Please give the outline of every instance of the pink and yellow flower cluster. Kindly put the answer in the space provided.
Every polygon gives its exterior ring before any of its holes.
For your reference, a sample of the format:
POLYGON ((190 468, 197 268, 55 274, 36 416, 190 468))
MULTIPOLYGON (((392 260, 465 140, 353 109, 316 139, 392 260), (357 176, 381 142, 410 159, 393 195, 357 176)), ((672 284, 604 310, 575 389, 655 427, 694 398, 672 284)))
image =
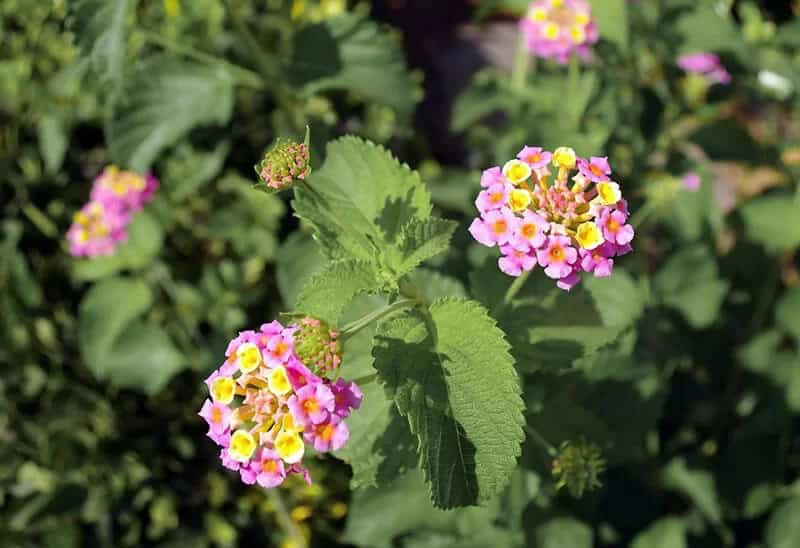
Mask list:
POLYGON ((220 458, 224 466, 239 473, 243 483, 272 487, 280 485, 289 474, 302 474, 310 484, 310 476, 302 463, 307 443, 320 453, 339 449, 348 441, 349 433, 345 420, 353 409, 360 407, 362 392, 356 384, 339 378, 334 383, 323 375, 331 371, 334 361, 337 367, 341 359, 323 359, 316 363, 304 363, 296 349, 301 347, 312 348, 327 343, 327 349, 339 351, 338 343, 303 340, 318 335, 303 328, 310 323, 305 321, 285 327, 277 321, 262 325, 258 331, 252 330, 242 332, 228 344, 225 362, 205 380, 210 393, 199 414, 209 423, 208 436, 221 447, 220 458))
POLYGON ((501 167, 493 167, 483 172, 480 192, 475 203, 480 215, 472 222, 469 231, 478 242, 489 247, 498 246, 502 254, 499 263, 500 270, 509 275, 517 277, 539 265, 550 278, 557 280, 558 287, 568 291, 579 282, 581 271, 600 277, 609 276, 613 270, 614 257, 630 253, 635 230, 627 221, 629 214, 618 183, 611 181, 611 168, 606 157, 579 158, 572 148, 562 147, 552 152, 536 147, 525 146, 516 157, 501 167), (550 170, 555 167, 555 178, 550 170))
POLYGON ((527 14, 520 22, 520 27, 523 33, 526 46, 531 53, 541 58, 552 59, 561 64, 567 63, 571 54, 576 54, 583 58, 588 57, 591 45, 597 42, 598 38, 597 26, 592 16, 589 3, 585 0, 536 0, 530 4, 527 14))
POLYGON ((127 240, 127 227, 135 213, 141 210, 153 197, 159 185, 159 181, 153 176, 149 174, 142 176, 130 171, 121 170, 111 164, 94 180, 89 200, 74 217, 74 221, 67 233, 67 238, 70 245, 70 254, 77 257, 90 257, 113 254, 120 243, 127 240))

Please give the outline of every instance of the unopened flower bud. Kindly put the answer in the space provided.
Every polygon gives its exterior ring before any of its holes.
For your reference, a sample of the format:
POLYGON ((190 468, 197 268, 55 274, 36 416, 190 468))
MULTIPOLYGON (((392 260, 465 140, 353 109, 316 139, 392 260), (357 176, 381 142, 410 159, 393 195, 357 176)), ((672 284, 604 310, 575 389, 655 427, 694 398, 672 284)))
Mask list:
POLYGON ((305 317, 298 324, 299 328, 295 334, 295 354, 316 373, 323 376, 338 367, 341 361, 342 350, 341 343, 338 339, 338 333, 334 331, 324 322, 312 317, 305 317))
POLYGON ((601 487, 599 476, 606 470, 606 463, 599 446, 585 440, 575 442, 567 441, 562 444, 552 464, 552 471, 557 480, 557 489, 566 487, 573 497, 579 498, 586 492, 601 487))
POLYGON ((279 191, 289 188, 299 181, 305 180, 310 172, 309 152, 307 144, 284 140, 278 140, 265 154, 264 158, 259 165, 255 166, 256 172, 270 190, 279 191))

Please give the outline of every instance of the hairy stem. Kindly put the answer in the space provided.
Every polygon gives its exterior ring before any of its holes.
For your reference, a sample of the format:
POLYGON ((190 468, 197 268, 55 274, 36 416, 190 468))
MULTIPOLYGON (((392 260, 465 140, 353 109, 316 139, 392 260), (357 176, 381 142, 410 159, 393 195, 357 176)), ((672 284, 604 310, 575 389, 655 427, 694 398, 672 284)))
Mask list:
POLYGON ((549 457, 554 458, 557 454, 557 449, 544 438, 537 430, 526 423, 525 428, 530 437, 546 452, 549 457))
POLYGON ((529 277, 531 271, 525 271, 511 283, 504 296, 503 300, 496 305, 492 311, 492 315, 496 317, 508 306, 510 305, 513 300, 522 288, 529 277))
POLYGON ((525 46, 525 37, 523 33, 519 31, 518 45, 515 53, 514 62, 511 75, 511 86, 512 90, 519 92, 523 91, 525 87, 531 58, 531 54, 527 50, 525 46))
POLYGON ((290 516, 279 489, 275 488, 265 490, 276 511, 278 521, 286 534, 291 540, 293 546, 306 548, 307 543, 302 533, 290 516))
POLYGON ((403 308, 415 305, 418 301, 411 299, 399 299, 393 303, 389 304, 366 315, 361 318, 346 325, 340 330, 340 335, 343 341, 351 337, 362 329, 379 320, 403 308))

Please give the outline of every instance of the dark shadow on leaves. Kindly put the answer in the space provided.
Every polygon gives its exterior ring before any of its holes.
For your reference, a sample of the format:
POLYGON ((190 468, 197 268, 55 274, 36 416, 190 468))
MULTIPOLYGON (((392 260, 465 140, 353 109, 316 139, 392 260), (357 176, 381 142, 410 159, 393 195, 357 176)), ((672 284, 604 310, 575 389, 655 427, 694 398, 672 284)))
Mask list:
POLYGON ((417 209, 413 206, 414 194, 416 189, 412 187, 408 189, 404 197, 390 198, 387 199, 379 215, 374 222, 380 227, 389 243, 394 243, 404 224, 410 219, 416 218, 418 214, 417 209))

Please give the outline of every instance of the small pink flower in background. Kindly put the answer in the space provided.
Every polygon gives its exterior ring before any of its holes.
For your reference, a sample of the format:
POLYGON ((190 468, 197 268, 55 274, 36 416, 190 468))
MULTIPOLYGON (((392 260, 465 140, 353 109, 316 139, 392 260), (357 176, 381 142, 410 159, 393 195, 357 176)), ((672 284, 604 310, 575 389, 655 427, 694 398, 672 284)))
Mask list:
POLYGON ((76 257, 91 257, 112 255, 120 243, 127 241, 127 226, 130 221, 130 213, 126 210, 115 207, 111 204, 99 201, 90 201, 75 215, 73 223, 67 233, 67 239, 70 245, 70 254, 76 257))
MULTIPOLYGON (((209 436, 221 449, 220 458, 223 466, 239 473, 242 483, 270 488, 280 485, 289 474, 300 474, 311 484, 309 472, 301 463, 305 453, 305 444, 309 443, 321 452, 340 449, 349 439, 349 431, 344 420, 352 411, 360 406, 363 395, 358 385, 340 378, 332 383, 325 375, 338 368, 341 361, 326 358, 325 367, 313 364, 320 377, 301 361, 301 356, 319 361, 319 331, 308 327, 322 327, 322 321, 307 317, 299 323, 286 327, 277 321, 262 325, 259 331, 244 330, 228 344, 224 363, 205 380, 216 401, 206 400, 199 414, 209 425, 209 436), (269 355, 278 361, 271 365, 269 355), (221 383, 226 388, 224 392, 217 386, 221 383)), ((326 339, 326 351, 340 355, 341 349, 326 339)))
POLYGON ((92 257, 113 255, 120 244, 127 241, 127 227, 136 212, 140 211, 153 197, 159 185, 158 179, 149 174, 142 176, 130 171, 121 171, 114 165, 108 167, 94 180, 89 202, 76 214, 73 223, 67 232, 70 254, 75 257, 92 257))
POLYGON ((677 63, 680 68, 687 72, 706 76, 710 82, 726 85, 731 82, 731 77, 729 73, 721 63, 720 59, 716 54, 708 52, 698 52, 696 53, 683 55, 679 57, 677 63))
POLYGON ((701 184, 701 178, 696 172, 690 172, 685 174, 682 181, 685 189, 692 192, 696 192, 700 188, 701 184))
POLYGON ((159 181, 149 173, 143 176, 131 171, 120 170, 116 166, 112 165, 105 168, 103 172, 96 178, 90 195, 90 199, 118 205, 121 208, 134 212, 142 210, 144 205, 151 200, 159 186, 159 181))
MULTIPOLYGON (((612 170, 607 157, 580 158, 572 148, 560 147, 554 153, 535 147, 525 146, 513 162, 526 162, 531 169, 529 175, 514 173, 516 192, 528 192, 530 200, 513 210, 507 207, 488 210, 478 207, 479 216, 472 221, 469 231, 478 242, 488 247, 499 247, 501 255, 498 260, 498 269, 510 276, 517 277, 539 265, 560 289, 569 290, 579 283, 581 271, 601 278, 611 275, 615 258, 630 252, 635 230, 627 222, 629 211, 619 183, 611 180, 612 170), (545 163, 545 159, 555 167, 555 178, 545 163)), ((510 184, 509 179, 496 183, 502 172, 496 167, 483 172, 492 174, 492 184, 510 184)))
POLYGON ((566 64, 572 54, 585 58, 589 56, 590 48, 599 38, 597 27, 588 1, 584 0, 535 0, 530 4, 526 15, 520 22, 520 28, 524 35, 526 46, 531 53, 541 58, 552 59, 561 64, 566 64))

